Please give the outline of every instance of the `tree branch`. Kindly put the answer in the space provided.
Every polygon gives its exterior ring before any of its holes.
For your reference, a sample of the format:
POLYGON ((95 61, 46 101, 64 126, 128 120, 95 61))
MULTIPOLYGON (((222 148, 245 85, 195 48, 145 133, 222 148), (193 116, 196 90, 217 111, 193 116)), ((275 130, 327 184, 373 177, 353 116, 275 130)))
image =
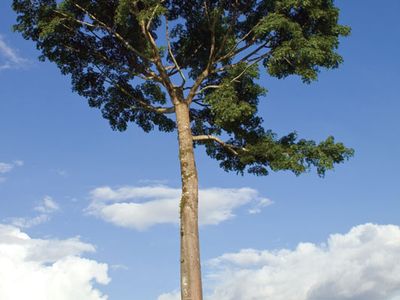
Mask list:
POLYGON ((258 25, 259 25, 260 21, 255 25, 240 39, 236 42, 235 46, 232 47, 231 50, 227 51, 229 52, 223 56, 219 58, 218 58, 217 62, 234 57, 235 56, 241 52, 247 49, 253 45, 255 45, 254 44, 256 40, 254 37, 245 45, 238 49, 239 45, 244 41, 251 35, 258 25))
MULTIPOLYGON (((142 73, 138 73, 134 72, 128 68, 125 67, 117 64, 112 60, 105 56, 105 54, 104 54, 99 51, 93 50, 92 54, 105 61, 110 65, 114 66, 113 67, 132 76, 137 76, 142 79, 145 80, 153 80, 162 83, 162 81, 160 77, 151 70, 149 69, 144 69, 143 68, 142 73)), ((88 29, 88 30, 92 35, 92 37, 96 38, 101 41, 101 37, 99 37, 92 29, 88 29)), ((75 48, 73 48, 67 45, 66 48, 73 51, 78 52, 80 52, 80 50, 75 48)), ((75 32, 76 31, 72 28, 64 24, 62 24, 63 27, 71 31, 75 32)), ((87 36, 86 34, 81 31, 76 32, 82 35, 82 39, 86 42, 83 38, 87 36)), ((79 20, 74 20, 77 21, 79 20)))
MULTIPOLYGON (((101 25, 100 27, 106 30, 112 35, 113 35, 119 40, 130 50, 136 54, 143 59, 149 61, 149 62, 153 62, 152 60, 142 53, 135 48, 127 41, 117 32, 111 28, 106 24, 100 20, 94 15, 84 8, 82 7, 78 4, 74 3, 75 8, 76 7, 82 11, 86 14, 93 20, 100 24, 101 25)), ((93 24, 93 26, 97 26, 95 25, 93 24)), ((79 20, 76 21, 80 22, 79 20)))
POLYGON ((162 62, 157 45, 152 35, 148 29, 147 28, 143 20, 140 24, 142 31, 143 34, 146 39, 150 44, 153 51, 154 57, 154 61, 157 69, 161 77, 164 86, 168 91, 171 96, 173 102, 175 102, 176 95, 174 87, 166 70, 165 67, 162 62))
MULTIPOLYGON (((186 100, 189 106, 193 99, 196 95, 198 89, 202 83, 203 81, 210 73, 211 68, 214 63, 215 49, 216 44, 215 33, 216 18, 214 16, 214 19, 210 29, 211 31, 211 43, 209 56, 206 68, 203 71, 197 78, 194 84, 190 90, 186 100)), ((208 14, 208 9, 205 1, 204 3, 206 10, 207 16, 208 14)))
POLYGON ((238 153, 237 150, 246 151, 246 152, 249 151, 245 148, 237 147, 233 145, 223 142, 222 140, 215 136, 211 135, 201 135, 197 136, 193 136, 193 141, 213 141, 219 144, 233 154, 233 155, 237 156, 239 155, 239 151, 238 153))
MULTIPOLYGON (((182 79, 182 82, 181 87, 183 87, 185 85, 186 81, 186 79, 175 57, 172 51, 169 34, 169 25, 167 16, 165 16, 166 35, 166 38, 168 46, 168 50, 171 58, 174 64, 182 79)), ((170 77, 172 73, 169 73, 170 77)))
MULTIPOLYGON (((134 95, 131 94, 119 84, 114 82, 114 85, 119 89, 125 94, 128 96, 132 97, 137 102, 138 102, 143 109, 148 111, 153 112, 160 114, 171 114, 175 112, 175 108, 173 107, 156 107, 149 104, 143 101, 137 99, 132 96, 134 95)), ((128 107, 131 108, 136 109, 139 107, 133 106, 128 107)))
MULTIPOLYGON (((155 15, 156 12, 159 7, 159 4, 157 4, 152 12, 152 13, 151 17, 150 17, 146 27, 148 29, 146 30, 150 30, 151 24, 155 15)), ((161 3, 163 2, 162 0, 161 3)))
POLYGON ((105 74, 105 73, 98 65, 94 64, 101 74, 106 78, 106 82, 110 84, 115 86, 126 95, 132 98, 136 102, 140 105, 140 107, 132 106, 128 107, 134 109, 141 108, 148 111, 153 112, 160 114, 170 114, 175 112, 175 108, 173 107, 156 107, 152 105, 134 97, 133 95, 117 82, 105 74))
MULTIPOLYGON (((250 68, 254 65, 258 64, 262 59, 269 55, 269 53, 265 53, 265 54, 260 56, 255 59, 249 64, 246 67, 241 73, 232 79, 231 78, 230 83, 238 81, 247 71, 250 68)), ((203 93, 205 90, 210 89, 216 89, 221 88, 225 86, 224 84, 219 84, 221 85, 210 85, 206 86, 198 91, 195 95, 203 93)), ((230 65, 228 66, 232 66, 234 65, 230 65)))

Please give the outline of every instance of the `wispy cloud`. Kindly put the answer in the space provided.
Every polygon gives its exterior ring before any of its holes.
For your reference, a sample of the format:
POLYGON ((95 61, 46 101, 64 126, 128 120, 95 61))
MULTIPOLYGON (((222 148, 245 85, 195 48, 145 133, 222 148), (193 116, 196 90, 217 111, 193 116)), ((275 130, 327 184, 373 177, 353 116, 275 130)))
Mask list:
POLYGON ((15 167, 19 167, 24 165, 24 162, 20 160, 17 160, 11 163, 8 163, 0 162, 0 174, 3 174, 8 173, 14 169, 15 167))
POLYGON ((109 298, 99 291, 96 283, 104 285, 109 284, 108 266, 91 259, 81 257, 84 252, 95 252, 95 248, 92 244, 83 243, 78 237, 64 240, 46 239, 33 239, 16 227, 0 224, 0 299, 28 299, 32 300, 55 299, 73 300, 77 299, 94 300, 105 300, 109 298))
POLYGON ((274 203, 269 199, 267 198, 261 198, 256 201, 256 202, 248 211, 249 214, 257 214, 262 212, 262 209, 274 203))
MULTIPOLYGON (((178 224, 179 220, 179 202, 181 194, 181 190, 177 188, 173 188, 163 185, 136 187, 130 186, 114 189, 110 187, 100 187, 91 191, 92 202, 88 209, 88 213, 98 216, 106 221, 122 227, 126 227, 138 230, 144 230, 157 224, 178 224)), ((250 209, 259 211, 268 204, 273 203, 268 199, 261 197, 256 190, 249 188, 238 188, 234 189, 222 188, 199 189, 199 221, 200 225, 216 225, 235 216, 234 211, 246 205, 255 205, 250 209)))
POLYGON ((19 228, 29 228, 40 225, 40 224, 48 222, 50 220, 50 216, 49 216, 45 214, 43 214, 30 218, 17 217, 8 219, 10 224, 19 228))
POLYGON ((18 54, 18 52, 6 43, 4 36, 0 35, 0 71, 3 70, 7 69, 20 68, 26 67, 29 63, 29 61, 18 54))
POLYGON ((114 271, 128 271, 129 269, 126 265, 120 264, 114 264, 110 266, 110 269, 114 271))
MULTIPOLYGON (((24 162, 21 160, 17 160, 15 161, 10 163, 0 162, 0 175, 5 174, 10 172, 16 167, 20 167, 24 165, 24 162)), ((6 181, 6 177, 2 176, 0 176, 0 183, 6 181)))
POLYGON ((53 198, 49 196, 45 196, 40 203, 34 209, 39 212, 46 214, 49 214, 59 210, 60 209, 59 205, 55 202, 53 198))
POLYGON ((40 213, 39 215, 32 217, 19 217, 9 218, 5 221, 19 228, 30 228, 47 222, 51 219, 51 215, 61 209, 60 208, 57 202, 53 198, 49 196, 45 196, 40 202, 39 204, 34 207, 34 210, 40 213))
POLYGON ((0 162, 0 174, 4 174, 10 172, 14 167, 14 165, 8 163, 4 163, 0 162))

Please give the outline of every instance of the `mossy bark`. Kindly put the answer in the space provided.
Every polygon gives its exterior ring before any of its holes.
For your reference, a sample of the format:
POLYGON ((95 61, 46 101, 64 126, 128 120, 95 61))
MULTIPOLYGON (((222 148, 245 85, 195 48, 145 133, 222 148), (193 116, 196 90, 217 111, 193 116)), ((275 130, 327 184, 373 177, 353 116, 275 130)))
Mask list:
POLYGON ((181 259, 180 263, 181 269, 181 300, 202 300, 202 285, 201 278, 200 255, 198 224, 198 178, 193 146, 193 139, 190 125, 189 108, 187 103, 183 101, 177 101, 175 105, 178 132, 179 152, 182 186, 182 194, 180 206, 180 229, 181 251, 181 259))

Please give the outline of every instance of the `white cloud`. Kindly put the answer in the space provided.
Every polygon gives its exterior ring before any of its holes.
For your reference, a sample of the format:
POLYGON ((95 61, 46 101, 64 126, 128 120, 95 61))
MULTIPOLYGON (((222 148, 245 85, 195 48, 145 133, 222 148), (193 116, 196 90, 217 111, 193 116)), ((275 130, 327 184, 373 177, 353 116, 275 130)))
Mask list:
POLYGON ((95 248, 89 244, 81 242, 78 238, 63 240, 53 240, 33 239, 16 227, 0 224, 0 299, 9 300, 18 300, 22 299, 39 300, 47 299, 68 300, 84 299, 89 300, 105 300, 109 298, 94 287, 94 283, 106 285, 110 280, 107 274, 108 270, 107 265, 81 257, 84 252, 94 252, 95 248))
POLYGON ((34 208, 37 211, 42 213, 49 214, 59 210, 59 205, 54 201, 52 197, 48 196, 45 196, 39 205, 34 208))
POLYGON ((17 51, 10 47, 6 42, 3 36, 1 34, 0 37, 0 71, 2 70, 14 68, 19 68, 24 67, 29 63, 28 60, 23 58, 18 55, 17 51))
MULTIPOLYGON (((179 220, 179 201, 181 193, 180 189, 168 187, 163 185, 154 186, 134 187, 128 186, 117 189, 113 189, 109 187, 100 187, 91 191, 92 202, 88 209, 88 212, 116 225, 141 230, 146 229, 154 225, 167 223, 178 224, 179 220)), ((211 188, 207 189, 200 189, 199 194, 199 223, 202 225, 216 225, 235 216, 233 212, 236 209, 247 204, 254 203, 258 207, 262 202, 261 206, 265 206, 266 202, 271 203, 271 201, 265 198, 261 198, 256 190, 248 188, 231 189, 217 188, 211 188)))
MULTIPOLYGON (((348 233, 331 235, 325 244, 318 245, 310 243, 300 243, 295 250, 284 249, 275 251, 246 249, 236 253, 228 253, 208 262, 209 274, 206 276, 210 292, 206 300, 262 300, 266 299, 279 300, 400 300, 400 227, 392 225, 382 225, 366 224, 352 228, 348 233)), ((165 294, 159 300, 172 300, 179 299, 175 293, 165 294)))

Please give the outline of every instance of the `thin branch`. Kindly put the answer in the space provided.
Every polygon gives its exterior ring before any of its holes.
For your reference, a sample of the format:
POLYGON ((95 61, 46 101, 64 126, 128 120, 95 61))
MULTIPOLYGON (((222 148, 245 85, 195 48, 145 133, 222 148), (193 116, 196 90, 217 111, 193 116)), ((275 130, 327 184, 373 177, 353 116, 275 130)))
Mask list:
POLYGON ((250 64, 248 64, 244 70, 238 75, 231 80, 231 82, 235 82, 242 76, 253 66, 257 64, 264 58, 268 55, 270 54, 268 53, 265 54, 261 56, 256 60, 250 64))
POLYGON ((170 114, 175 112, 175 108, 173 107, 156 107, 149 104, 142 100, 135 98, 133 95, 117 82, 111 78, 96 64, 94 64, 101 74, 106 78, 106 82, 110 84, 115 86, 126 95, 132 98, 136 102, 141 106, 139 107, 135 106, 131 106, 128 108, 134 109, 141 108, 148 111, 160 114, 170 114))
POLYGON ((239 45, 249 37, 253 32, 259 24, 261 21, 262 20, 258 21, 256 25, 255 25, 240 39, 236 42, 235 46, 232 47, 231 50, 227 51, 229 52, 223 56, 219 58, 218 58, 217 62, 234 57, 235 56, 241 52, 247 49, 253 45, 255 45, 254 44, 256 40, 254 36, 246 45, 245 45, 238 49, 239 45))
MULTIPOLYGON (((159 4, 157 4, 152 12, 152 14, 148 22, 146 27, 148 31, 149 29, 150 31, 151 24, 155 15, 156 12, 159 7, 159 4)), ((162 0, 161 3, 163 2, 162 0)))
POLYGON ((241 59, 235 63, 223 66, 219 68, 213 70, 213 74, 225 71, 228 69, 232 68, 244 62, 249 63, 256 61, 259 62, 260 58, 266 58, 269 54, 270 56, 270 52, 267 52, 263 54, 253 58, 249 58, 253 55, 258 54, 256 53, 264 47, 262 47, 261 46, 257 49, 256 50, 258 51, 253 51, 252 53, 241 59))
POLYGON ((209 70, 207 69, 205 69, 197 78, 194 84, 191 88, 187 97, 186 102, 190 105, 197 93, 197 91, 203 81, 209 74, 209 70))
POLYGON ((201 101, 195 100, 192 101, 192 102, 202 107, 208 108, 211 106, 206 104, 199 102, 201 101))
MULTIPOLYGON (((216 19, 215 16, 212 24, 211 27, 211 43, 209 56, 208 61, 206 67, 200 75, 196 79, 194 84, 190 90, 186 100, 189 106, 193 99, 196 95, 198 89, 201 85, 203 81, 210 73, 211 68, 214 64, 215 48, 216 45, 215 32, 216 19)), ((204 3, 206 10, 207 16, 208 14, 208 9, 206 5, 206 1, 204 3)))
MULTIPOLYGON (((230 33, 231 33, 238 19, 238 13, 237 6, 235 5, 233 6, 236 8, 230 23, 228 28, 227 29, 219 48, 216 54, 216 56, 224 49, 225 45, 230 33)), ((216 60, 219 61, 219 59, 216 60)))
POLYGON ((194 99, 193 102, 194 103, 200 106, 209 108, 210 106, 209 104, 205 104, 201 101, 203 100, 198 99, 194 99))
MULTIPOLYGON (((143 69, 143 74, 141 73, 132 72, 132 70, 117 64, 99 51, 92 51, 92 54, 105 61, 110 65, 111 65, 115 68, 127 73, 133 76, 137 76, 144 80, 154 80, 158 82, 162 83, 162 81, 160 77, 152 71, 147 69, 143 69)), ((91 36, 98 39, 96 40, 101 40, 101 36, 100 38, 92 29, 87 30, 94 36, 91 36)), ((80 50, 66 45, 66 48, 76 52, 80 52, 80 50)), ((76 31, 72 28, 64 24, 62 24, 63 27, 73 32, 75 32, 76 31)), ((78 31, 78 33, 84 36, 86 36, 86 34, 81 31, 78 31)), ((77 21, 79 20, 74 20, 77 21)))
MULTIPOLYGON (((120 85, 114 81, 115 86, 128 96, 132 97, 134 99, 136 99, 134 101, 138 102, 143 109, 148 111, 153 112, 160 114, 171 114, 175 112, 175 108, 173 107, 155 107, 141 100, 134 98, 132 94, 131 94, 125 89, 120 85)), ((135 106, 130 106, 129 108, 134 109, 139 108, 135 106)))
POLYGON ((149 42, 153 51, 154 55, 154 61, 158 71, 162 79, 163 84, 168 91, 171 96, 173 102, 174 102, 176 97, 176 93, 174 87, 166 70, 162 62, 157 45, 151 33, 147 28, 143 21, 142 21, 140 25, 141 25, 142 32, 147 41, 149 42))
POLYGON ((199 94, 203 93, 205 90, 210 89, 216 89, 221 88, 225 85, 209 85, 199 90, 196 94, 196 95, 199 94))
POLYGON ((76 7, 85 13, 93 20, 100 24, 102 28, 103 28, 113 35, 123 43, 128 49, 132 51, 136 54, 143 59, 152 62, 154 61, 145 55, 132 46, 129 42, 124 39, 121 35, 106 24, 100 20, 94 15, 84 8, 82 7, 78 4, 74 3, 75 8, 76 7))
MULTIPOLYGON (((252 63, 248 64, 244 70, 238 75, 232 79, 231 78, 230 83, 236 82, 253 66, 257 64, 264 58, 269 55, 269 53, 265 53, 265 54, 260 56, 254 60, 252 60, 252 63)), ((198 91, 196 94, 200 94, 204 92, 205 90, 210 89, 216 89, 224 87, 227 84, 223 84, 219 85, 210 85, 206 86, 198 91)), ((231 66, 233 65, 228 65, 231 66)))
POLYGON ((238 156, 239 154, 240 153, 236 150, 247 151, 249 151, 245 148, 237 147, 233 145, 227 143, 223 141, 217 137, 212 135, 200 135, 198 136, 193 136, 193 141, 213 141, 219 144, 233 154, 233 155, 238 156))
POLYGON ((86 22, 78 19, 73 18, 71 15, 66 14, 61 11, 54 9, 53 11, 58 14, 62 16, 66 19, 72 20, 78 23, 86 26, 92 28, 99 28, 99 26, 97 26, 91 23, 86 22))
POLYGON ((268 41, 264 43, 248 54, 239 60, 241 61, 245 61, 249 59, 253 56, 257 54, 258 54, 258 52, 264 48, 266 48, 269 43, 269 41, 268 41))
MULTIPOLYGON (((175 57, 173 53, 170 41, 169 32, 169 24, 167 16, 165 16, 166 35, 166 38, 168 46, 168 50, 171 58, 174 64, 182 79, 181 87, 183 87, 185 85, 186 81, 186 79, 175 57)), ((172 72, 168 75, 171 76, 172 72)))

